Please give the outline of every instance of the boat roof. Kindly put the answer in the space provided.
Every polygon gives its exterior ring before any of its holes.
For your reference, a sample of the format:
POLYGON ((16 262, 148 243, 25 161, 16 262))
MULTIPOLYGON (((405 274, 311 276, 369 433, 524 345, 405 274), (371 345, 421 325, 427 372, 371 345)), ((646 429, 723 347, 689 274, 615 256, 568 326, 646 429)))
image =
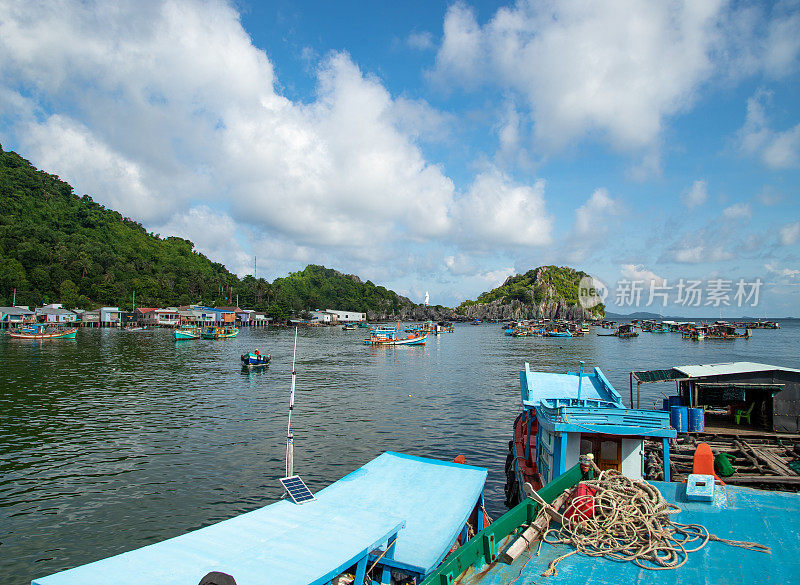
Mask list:
POLYGON ((699 377, 717 375, 735 374, 756 372, 773 371, 783 371, 800 373, 800 370, 786 367, 750 362, 730 362, 728 363, 723 363, 700 365, 692 365, 680 366, 673 368, 689 377, 699 377))
MULTIPOLYGON (((530 364, 526 362, 524 368, 520 373, 523 408, 532 409, 541 404, 543 400, 565 398, 578 399, 579 374, 575 372, 568 372, 564 374, 545 372, 530 371, 530 364)), ((607 402, 622 406, 622 398, 607 379, 599 368, 595 368, 592 373, 583 373, 580 377, 581 399, 595 400, 607 402)))
POLYGON ((355 556, 375 548, 401 526, 394 552, 394 562, 426 575, 438 565, 455 540, 482 494, 487 474, 486 469, 397 453, 387 452, 315 494, 316 499, 299 505, 284 499, 259 509, 168 540, 72 569, 34 580, 32 585, 138 585, 143 582, 164 585, 196 585, 210 570, 230 573, 240 585, 271 583, 307 585, 329 575, 332 570, 346 569, 355 556))
MULTIPOLYGON (((800 557, 798 550, 796 513, 800 508, 800 494, 757 490, 734 486, 717 487, 713 502, 688 502, 685 497, 686 483, 652 482, 668 501, 679 506, 682 511, 670 517, 674 522, 703 524, 712 533, 722 538, 759 543, 771 547, 771 554, 751 551, 711 541, 701 551, 689 554, 687 562, 676 570, 647 571, 630 562, 617 562, 603 558, 572 555, 557 566, 558 573, 553 582, 559 585, 611 585, 646 582, 650 585, 675 585, 693 583, 710 585, 781 584, 795 582, 800 574, 800 557)), ((517 583, 546 582, 539 577, 554 559, 574 549, 565 545, 552 546, 544 543, 539 556, 525 552, 510 565, 496 563, 487 570, 461 580, 462 585, 506 585, 519 577, 517 583)))

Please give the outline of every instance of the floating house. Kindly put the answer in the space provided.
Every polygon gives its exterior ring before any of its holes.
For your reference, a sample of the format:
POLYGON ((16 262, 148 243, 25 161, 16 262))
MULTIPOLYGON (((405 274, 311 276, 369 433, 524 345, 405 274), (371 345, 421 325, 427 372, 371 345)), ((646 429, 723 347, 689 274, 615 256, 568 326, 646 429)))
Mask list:
MULTIPOLYGON (((677 394, 681 396, 684 405, 696 408, 717 408, 727 410, 727 418, 732 420, 738 410, 745 412, 751 425, 768 431, 788 433, 800 433, 800 370, 786 367, 750 362, 733 362, 712 364, 679 366, 665 369, 631 372, 631 397, 633 397, 633 380, 637 382, 637 396, 640 383, 675 381, 677 394)), ((706 416, 707 425, 714 420, 706 416)))

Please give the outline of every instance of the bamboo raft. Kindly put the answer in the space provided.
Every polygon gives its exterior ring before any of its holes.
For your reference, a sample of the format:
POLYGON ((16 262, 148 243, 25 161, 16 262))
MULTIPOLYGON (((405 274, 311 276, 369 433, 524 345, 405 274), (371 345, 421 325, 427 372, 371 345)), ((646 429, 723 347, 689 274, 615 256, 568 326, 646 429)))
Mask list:
MULTIPOLYGON (((755 434, 744 436, 736 434, 695 433, 678 436, 670 441, 670 467, 672 481, 684 481, 692 471, 694 453, 698 443, 705 443, 709 445, 715 457, 721 453, 727 453, 736 457, 732 462, 735 471, 733 475, 721 478, 725 483, 733 485, 742 485, 764 489, 788 491, 800 491, 800 439, 800 435, 755 434)), ((662 447, 661 442, 645 441, 645 478, 654 480, 663 479, 663 460, 661 455, 662 447)))

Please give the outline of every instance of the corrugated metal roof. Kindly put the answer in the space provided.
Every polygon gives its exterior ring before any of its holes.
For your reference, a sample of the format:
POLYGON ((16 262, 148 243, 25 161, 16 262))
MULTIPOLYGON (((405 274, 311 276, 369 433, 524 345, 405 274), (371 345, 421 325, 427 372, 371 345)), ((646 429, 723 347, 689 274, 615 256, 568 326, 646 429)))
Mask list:
POLYGON ((733 374, 762 372, 771 371, 784 371, 800 373, 800 369, 796 369, 773 365, 750 362, 730 362, 715 364, 678 366, 674 368, 691 378, 698 377, 733 374))

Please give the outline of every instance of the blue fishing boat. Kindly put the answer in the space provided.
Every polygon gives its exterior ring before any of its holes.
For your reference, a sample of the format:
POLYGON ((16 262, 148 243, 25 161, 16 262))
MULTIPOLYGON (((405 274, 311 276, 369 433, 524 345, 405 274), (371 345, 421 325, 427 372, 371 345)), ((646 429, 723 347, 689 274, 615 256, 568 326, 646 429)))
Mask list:
MULTIPOLYGON (((649 493, 666 507, 664 513, 675 528, 699 535, 693 542, 682 538, 682 533, 676 532, 677 541, 658 551, 663 564, 627 562, 624 554, 614 559, 601 557, 596 550, 583 555, 571 544, 554 542, 557 534, 564 534, 563 525, 540 512, 548 505, 563 519, 571 507, 559 496, 589 484, 580 466, 576 465, 534 495, 539 499, 526 498, 460 548, 423 581, 421 585, 438 585, 457 582, 461 585, 503 585, 551 582, 560 585, 616 585, 620 583, 645 583, 659 585, 675 585, 681 583, 702 583, 708 585, 795 583, 800 572, 796 518, 800 505, 800 494, 762 491, 734 486, 715 486, 713 480, 701 488, 705 493, 699 497, 692 484, 657 482, 642 482, 640 493, 649 493), (545 575, 558 575, 549 581, 545 575)), ((628 520, 625 529, 607 536, 610 540, 625 538, 623 533, 646 533, 651 517, 641 527, 628 520)), ((588 502, 572 499, 573 510, 588 502)))
POLYGON ((370 337, 364 340, 366 345, 424 345, 427 339, 427 335, 415 329, 408 330, 401 335, 398 328, 393 326, 380 326, 372 328, 370 337))
MULTIPOLYGON (((642 479, 644 451, 644 439, 649 438, 661 441, 664 461, 669 462, 669 439, 677 436, 677 432, 670 426, 669 413, 662 411, 628 409, 623 405, 621 397, 598 367, 592 373, 584 373, 582 361, 579 371, 562 374, 532 371, 527 362, 520 374, 522 410, 514 422, 513 439, 510 443, 506 466, 506 502, 509 508, 525 498, 524 485, 529 482, 536 490, 556 478, 578 462, 580 455, 591 453, 600 469, 614 469, 633 479, 642 479)), ((665 479, 669 481, 668 470, 665 479)))
POLYGON ((241 356, 242 367, 250 370, 264 368, 268 366, 271 360, 270 354, 262 354, 258 349, 253 352, 250 352, 241 356))
POLYGON ((552 331, 547 331, 546 335, 549 337, 573 337, 573 336, 571 332, 567 330, 550 330, 552 331))
POLYGON ((194 531, 132 551, 33 580, 33 585, 138 585, 145 583, 164 585, 196 585, 210 571, 220 571, 232 576, 238 585, 259 584, 303 585, 328 583, 342 573, 350 573, 360 585, 367 576, 375 583, 419 582, 436 569, 456 541, 467 542, 469 536, 484 529, 483 492, 488 470, 477 467, 391 452, 387 452, 315 494, 289 498, 194 531))

